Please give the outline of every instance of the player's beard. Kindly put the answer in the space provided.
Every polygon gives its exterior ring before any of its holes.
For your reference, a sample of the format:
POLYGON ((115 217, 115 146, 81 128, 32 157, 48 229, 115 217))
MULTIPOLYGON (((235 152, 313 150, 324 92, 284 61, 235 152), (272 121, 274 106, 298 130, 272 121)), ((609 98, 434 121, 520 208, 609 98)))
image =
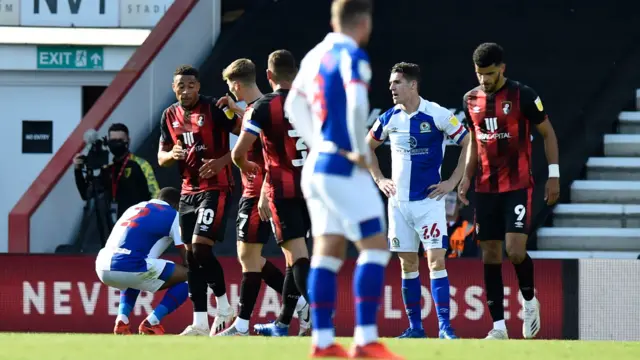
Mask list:
POLYGON ((196 102, 197 96, 193 97, 190 97, 188 101, 184 100, 181 100, 179 101, 181 106, 186 109, 190 109, 194 106, 196 102))
POLYGON ((500 84, 502 80, 502 74, 499 74, 495 81, 487 87, 486 88, 483 84, 483 91, 487 93, 493 93, 497 91, 498 89, 498 84, 500 84))

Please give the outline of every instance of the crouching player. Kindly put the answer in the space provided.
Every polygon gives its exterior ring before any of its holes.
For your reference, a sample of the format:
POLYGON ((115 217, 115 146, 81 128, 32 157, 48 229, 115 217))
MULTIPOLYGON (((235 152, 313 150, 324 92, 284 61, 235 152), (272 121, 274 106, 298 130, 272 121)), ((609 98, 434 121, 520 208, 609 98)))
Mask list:
POLYGON ((118 335, 130 335, 129 315, 134 306, 140 291, 155 292, 161 290, 168 289, 158 306, 153 311, 139 326, 139 334, 160 335, 166 333, 160 322, 165 316, 174 311, 187 300, 188 292, 186 267, 158 258, 168 247, 172 241, 179 249, 184 260, 184 249, 180 234, 177 208, 181 193, 175 188, 164 188, 158 194, 156 198, 130 207, 115 224, 104 248, 100 251, 96 260, 96 273, 104 284, 121 290, 119 309, 114 331, 118 335))

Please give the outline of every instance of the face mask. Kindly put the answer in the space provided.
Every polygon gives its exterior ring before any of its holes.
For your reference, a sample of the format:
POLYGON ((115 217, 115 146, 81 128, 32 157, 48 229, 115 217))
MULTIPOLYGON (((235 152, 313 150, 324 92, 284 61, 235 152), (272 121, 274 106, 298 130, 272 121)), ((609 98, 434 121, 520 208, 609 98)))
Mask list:
POLYGON ((128 142, 121 140, 109 140, 108 142, 108 146, 111 152, 114 156, 115 158, 119 158, 126 154, 128 151, 128 142))

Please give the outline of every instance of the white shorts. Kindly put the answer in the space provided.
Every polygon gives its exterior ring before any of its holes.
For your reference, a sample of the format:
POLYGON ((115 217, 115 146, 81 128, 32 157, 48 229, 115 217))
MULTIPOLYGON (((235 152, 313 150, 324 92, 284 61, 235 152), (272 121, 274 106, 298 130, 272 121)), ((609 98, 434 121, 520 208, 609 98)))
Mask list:
POLYGON ((99 266, 105 262, 100 260, 100 254, 96 263, 96 272, 98 277, 105 285, 122 290, 129 288, 151 292, 156 292, 164 285, 165 281, 159 278, 167 265, 174 263, 163 259, 149 258, 145 259, 147 267, 147 271, 143 272, 133 272, 110 270, 105 270, 103 266, 99 266))
POLYGON ((311 220, 313 236, 326 235, 341 235, 354 242, 385 231, 386 227, 384 216, 384 206, 377 188, 368 172, 360 169, 355 170, 353 176, 349 177, 313 173, 310 166, 307 171, 303 172, 302 186, 311 220))
POLYGON ((392 252, 418 252, 421 241, 425 250, 448 248, 448 239, 445 204, 445 200, 426 199, 415 201, 399 201, 394 198, 390 198, 388 203, 389 221, 389 247, 392 252))

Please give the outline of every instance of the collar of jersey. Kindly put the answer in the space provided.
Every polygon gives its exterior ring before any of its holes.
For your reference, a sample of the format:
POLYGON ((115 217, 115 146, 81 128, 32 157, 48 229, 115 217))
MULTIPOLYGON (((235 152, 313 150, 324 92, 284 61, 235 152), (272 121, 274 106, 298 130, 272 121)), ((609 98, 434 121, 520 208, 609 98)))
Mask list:
POLYGON ((147 202, 149 203, 153 203, 162 205, 166 205, 168 206, 170 205, 166 202, 162 200, 156 199, 151 199, 147 202))
POLYGON ((344 34, 335 32, 330 32, 332 33, 328 33, 325 39, 334 43, 345 43, 358 47, 358 46, 355 40, 349 36, 348 36, 344 34))
POLYGON ((418 107, 415 112, 411 113, 407 113, 403 110, 402 109, 400 105, 396 105, 396 108, 400 110, 402 113, 406 114, 409 119, 411 119, 415 116, 421 112, 425 112, 426 106, 426 101, 424 98, 420 97, 420 102, 418 107))

